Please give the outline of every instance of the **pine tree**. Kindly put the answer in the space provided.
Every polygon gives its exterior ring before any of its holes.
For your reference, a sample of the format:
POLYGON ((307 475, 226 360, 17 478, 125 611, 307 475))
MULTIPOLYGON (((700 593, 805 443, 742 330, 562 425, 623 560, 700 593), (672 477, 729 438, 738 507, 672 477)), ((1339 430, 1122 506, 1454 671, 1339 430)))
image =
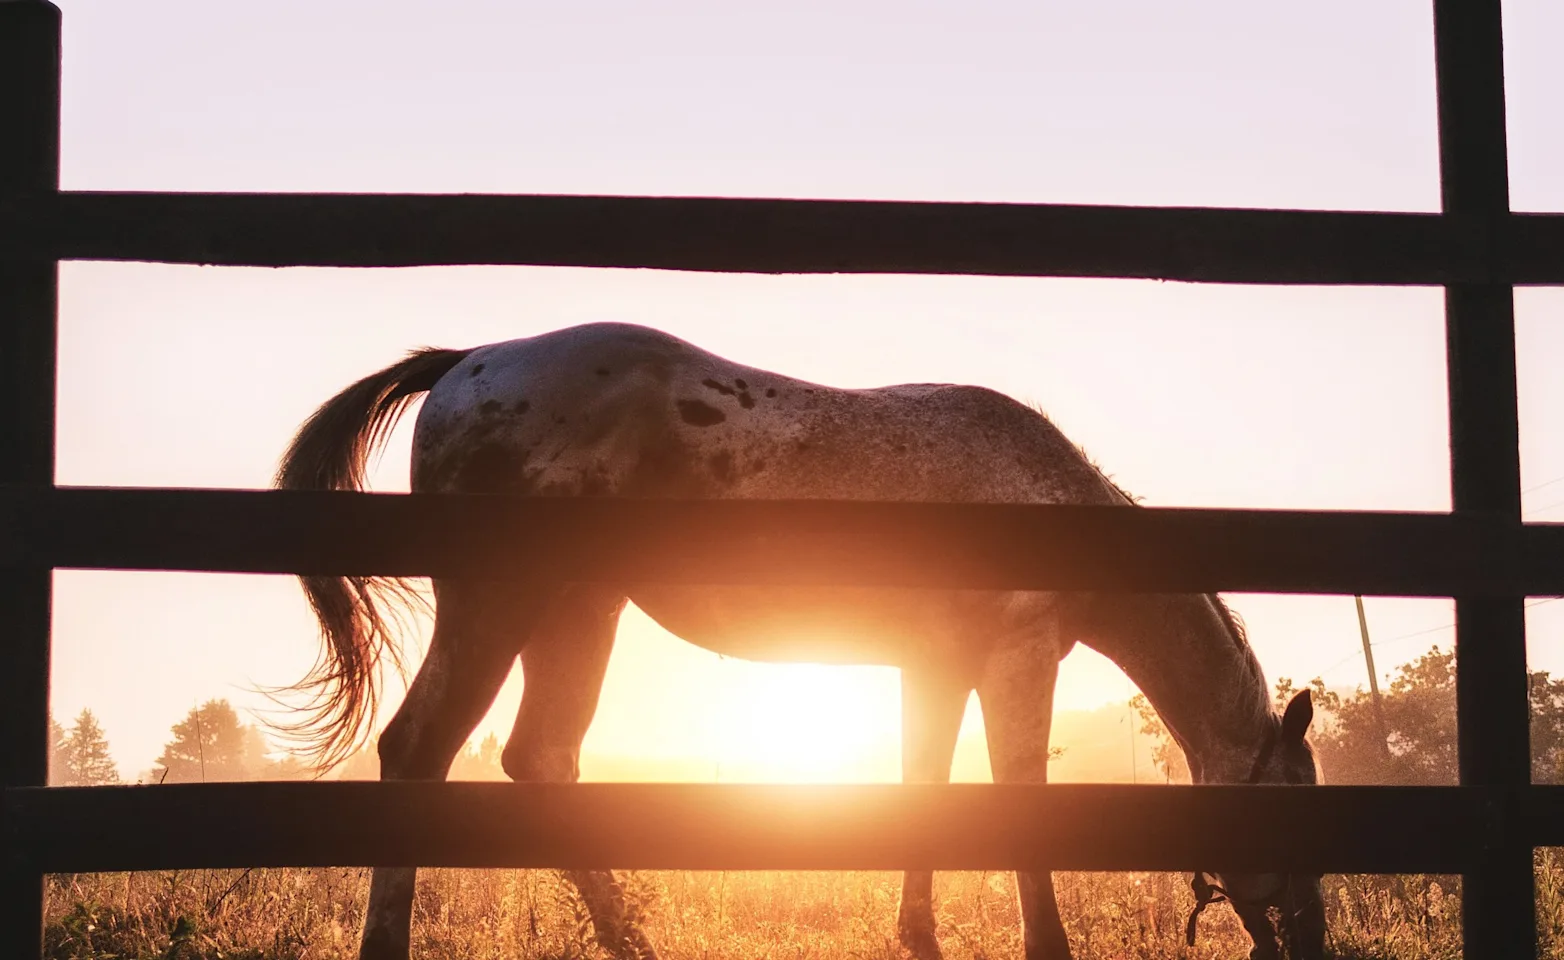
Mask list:
POLYGON ((491 731, 480 744, 478 750, 478 759, 480 764, 485 767, 502 772, 502 748, 496 734, 491 731))
POLYGON ((51 713, 49 717, 49 744, 48 783, 52 785, 60 785, 64 773, 63 746, 66 734, 64 729, 54 718, 51 713))
POLYGON ((109 746, 103 729, 89 709, 84 709, 79 715, 70 731, 63 739, 60 750, 59 782, 64 785, 81 786, 112 784, 119 782, 118 770, 109 752, 109 746))
POLYGON ((170 728, 175 738, 167 743, 157 763, 168 771, 165 783, 252 780, 259 765, 264 763, 264 740, 251 728, 240 723, 238 715, 225 699, 209 701, 190 711, 185 719, 170 728))

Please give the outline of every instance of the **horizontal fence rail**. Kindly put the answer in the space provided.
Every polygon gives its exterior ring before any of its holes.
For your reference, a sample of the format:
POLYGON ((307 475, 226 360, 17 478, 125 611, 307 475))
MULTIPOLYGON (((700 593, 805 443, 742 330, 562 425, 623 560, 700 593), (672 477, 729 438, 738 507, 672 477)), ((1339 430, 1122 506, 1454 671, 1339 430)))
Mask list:
POLYGON ((160 489, 0 488, 0 566, 273 573, 418 575, 705 584, 836 584, 947 588, 1348 593, 1415 596, 1564 595, 1564 524, 1513 525, 1500 519, 1432 514, 818 501, 704 501, 160 489))
POLYGON ((1537 214, 1509 216, 1493 253, 1448 218, 1436 214, 976 203, 517 195, 236 194, 68 192, 0 201, 0 258, 156 261, 215 265, 372 267, 465 264, 502 264, 770 273, 907 273, 1140 278, 1237 283, 1325 284, 1564 283, 1564 216, 1537 214))
POLYGON ((1455 873, 1469 867, 1494 842, 1564 843, 1564 788, 1535 788, 1521 793, 1469 787, 1309 787, 1066 785, 926 785, 812 786, 659 784, 541 784, 400 782, 332 782, 11 789, 5 792, 5 819, 23 857, 43 872, 89 872, 207 867, 405 865, 487 868, 511 867, 733 870, 1013 869, 1455 873))

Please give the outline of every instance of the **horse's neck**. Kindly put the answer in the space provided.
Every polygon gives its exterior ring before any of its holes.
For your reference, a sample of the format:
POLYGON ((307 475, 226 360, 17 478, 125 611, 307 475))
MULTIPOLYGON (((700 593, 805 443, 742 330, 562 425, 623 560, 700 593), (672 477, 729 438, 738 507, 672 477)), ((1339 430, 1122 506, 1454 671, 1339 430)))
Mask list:
POLYGON ((1118 595, 1093 599, 1079 638, 1115 662, 1137 684, 1193 762, 1191 767, 1197 781, 1232 781, 1247 766, 1275 720, 1265 680, 1253 653, 1214 597, 1203 595, 1118 595))

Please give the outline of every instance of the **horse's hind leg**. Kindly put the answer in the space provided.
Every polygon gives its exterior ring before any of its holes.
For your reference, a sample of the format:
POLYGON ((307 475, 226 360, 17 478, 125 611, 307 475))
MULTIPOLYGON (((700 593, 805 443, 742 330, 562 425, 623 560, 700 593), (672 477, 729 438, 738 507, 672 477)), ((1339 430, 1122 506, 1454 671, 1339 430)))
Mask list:
MULTIPOLYGON (((556 602, 521 653, 525 688, 514 728, 501 758, 506 772, 514 781, 574 782, 578 779, 580 747, 594 715, 625 595, 621 592, 593 585, 571 585, 556 602)), ((612 955, 627 960, 655 960, 655 950, 626 905, 622 888, 608 870, 566 871, 566 877, 576 886, 589 912, 599 944, 612 955)))
MULTIPOLYGON (((1010 644, 991 653, 978 686, 993 775, 996 783, 1046 783, 1054 688, 1058 672, 1058 648, 1053 642, 1010 644)), ((1070 955, 1068 940, 1058 910, 1051 875, 1047 872, 1032 872, 1017 874, 1019 898, 1023 919, 1026 960, 1067 960, 1070 955)))
MULTIPOLYGON (((539 590, 522 590, 506 584, 443 581, 436 584, 437 614, 430 649, 403 702, 380 739, 381 780, 443 780, 456 754, 492 704, 547 597, 539 590)), ((375 868, 373 875, 360 955, 362 960, 404 960, 409 956, 410 922, 416 867, 375 868)))
MULTIPOLYGON (((954 751, 971 686, 953 678, 952 671, 935 666, 904 666, 902 672, 903 782, 949 782, 954 751)), ((941 953, 937 939, 932 897, 932 871, 909 871, 904 874, 898 921, 899 942, 918 960, 939 960, 941 953)))

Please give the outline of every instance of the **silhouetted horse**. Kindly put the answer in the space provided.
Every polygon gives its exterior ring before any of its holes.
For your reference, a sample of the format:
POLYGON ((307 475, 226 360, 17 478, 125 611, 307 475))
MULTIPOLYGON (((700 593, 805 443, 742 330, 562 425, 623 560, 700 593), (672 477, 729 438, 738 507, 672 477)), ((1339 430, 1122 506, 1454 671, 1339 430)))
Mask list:
MULTIPOLYGON (((677 636, 732 657, 889 665, 902 668, 904 779, 945 782, 969 692, 980 696, 994 778, 1007 783, 1045 782, 1053 695, 1059 661, 1078 640, 1109 656, 1139 685, 1175 734, 1197 782, 1316 782, 1316 766, 1304 736, 1313 712, 1305 693, 1276 715, 1259 665, 1237 622, 1213 595, 1101 595, 965 590, 503 584, 436 580, 436 624, 427 657, 378 745, 385 779, 441 779, 520 656, 526 687, 502 765, 514 780, 575 781, 581 744, 594 712, 620 613, 628 598, 677 636)), ((989 389, 951 385, 904 385, 862 390, 828 388, 730 362, 663 333, 631 325, 593 324, 469 350, 425 349, 346 388, 305 422, 281 464, 276 485, 288 489, 361 490, 367 458, 415 395, 427 392, 414 435, 410 483, 415 491, 580 496, 819 499, 1129 505, 1131 501, 1040 413, 989 389)), ((325 657, 304 685, 318 695, 314 729, 320 759, 330 764, 358 746, 375 701, 377 663, 397 653, 385 606, 402 585, 370 578, 308 577, 302 581, 324 631, 325 657)), ((1317 877, 1228 876, 1224 884, 1264 958, 1279 948, 1265 909, 1282 906, 1297 953, 1323 954, 1323 918, 1317 877)), ((361 951, 366 960, 408 957, 414 869, 375 869, 361 951)), ((589 909, 601 944, 619 956, 655 956, 648 938, 626 918, 620 889, 607 870, 570 873, 589 909)), ((1019 877, 1027 958, 1069 956, 1048 873, 1019 877)), ((919 960, 939 958, 928 871, 905 875, 898 927, 901 940, 919 960)))

